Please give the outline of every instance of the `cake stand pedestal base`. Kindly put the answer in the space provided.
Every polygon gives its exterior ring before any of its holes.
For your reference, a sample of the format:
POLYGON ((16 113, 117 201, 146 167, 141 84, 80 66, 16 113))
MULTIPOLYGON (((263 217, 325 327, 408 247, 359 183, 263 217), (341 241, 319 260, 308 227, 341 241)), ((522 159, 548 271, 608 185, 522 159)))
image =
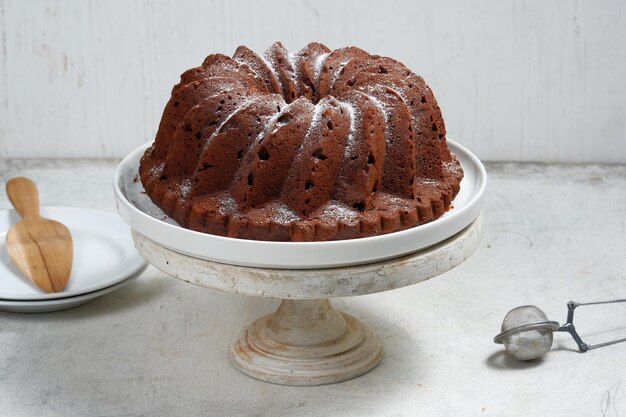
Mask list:
POLYGON ((382 359, 383 351, 380 339, 359 321, 349 315, 335 310, 328 299, 314 300, 283 300, 275 312, 256 321, 241 332, 231 345, 230 358, 235 367, 245 374, 263 381, 284 385, 305 386, 326 384, 344 381, 361 375, 373 369, 382 359))
POLYGON ((326 269, 280 269, 258 268, 225 264, 195 257, 173 250, 155 242, 133 229, 132 234, 138 251, 155 267, 179 279, 201 286, 244 295, 268 297, 284 300, 275 312, 254 322, 241 333, 231 345, 230 358, 235 367, 245 374, 262 381, 286 385, 319 385, 339 382, 362 375, 372 369, 380 362, 383 352, 379 338, 352 316, 334 310, 328 299, 376 293, 415 284, 448 271, 465 261, 479 246, 483 221, 480 214, 471 224, 458 233, 424 250, 373 263, 326 269))

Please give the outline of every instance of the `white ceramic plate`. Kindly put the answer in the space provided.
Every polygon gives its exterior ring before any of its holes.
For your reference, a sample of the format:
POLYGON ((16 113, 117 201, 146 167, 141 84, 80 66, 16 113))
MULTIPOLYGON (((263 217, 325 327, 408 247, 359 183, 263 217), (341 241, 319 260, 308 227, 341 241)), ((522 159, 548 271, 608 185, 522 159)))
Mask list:
POLYGON ((65 290, 57 293, 46 293, 34 285, 30 280, 23 276, 9 258, 6 248, 6 235, 11 226, 21 218, 14 210, 0 211, 0 300, 30 301, 39 300, 48 300, 73 297, 106 288, 116 284, 135 274, 145 266, 145 261, 136 251, 131 236, 129 227, 114 214, 86 208, 52 207, 42 207, 41 212, 42 216, 59 221, 68 227, 72 236, 74 249, 72 271, 65 290))
POLYGON ((453 202, 454 208, 435 221, 406 230, 378 236, 356 239, 325 242, 279 242, 250 240, 231 238, 202 233, 183 228, 169 218, 145 195, 141 182, 137 180, 139 160, 150 144, 145 144, 128 155, 117 167, 114 178, 114 187, 118 210, 121 216, 133 229, 159 244, 176 251, 199 258, 234 265, 282 269, 319 269, 370 263, 392 258, 418 251, 446 239, 468 226, 480 214, 487 179, 486 172, 480 160, 468 150, 448 139, 450 148, 460 161, 465 173, 460 192, 453 202))
POLYGON ((57 299, 34 301, 22 301, 0 300, 0 310, 21 313, 39 313, 50 312, 68 309, 84 304, 104 295, 114 291, 126 285, 142 274, 147 267, 147 265, 140 269, 137 273, 130 276, 114 285, 102 289, 77 296, 57 299))

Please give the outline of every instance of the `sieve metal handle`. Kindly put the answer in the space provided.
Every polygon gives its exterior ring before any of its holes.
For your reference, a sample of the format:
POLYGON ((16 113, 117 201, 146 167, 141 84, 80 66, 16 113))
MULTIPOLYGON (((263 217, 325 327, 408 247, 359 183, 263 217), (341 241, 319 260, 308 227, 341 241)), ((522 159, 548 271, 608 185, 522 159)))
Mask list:
POLYGON ((574 312, 577 307, 589 305, 607 304, 611 303, 626 302, 626 299, 618 299, 620 300, 615 300, 591 302, 579 303, 581 302, 569 301, 567 304, 568 310, 566 323, 560 327, 555 331, 568 332, 573 337, 579 348, 580 352, 585 352, 592 349, 626 341, 626 338, 622 338, 594 344, 593 345, 585 343, 577 332, 574 325, 574 312))

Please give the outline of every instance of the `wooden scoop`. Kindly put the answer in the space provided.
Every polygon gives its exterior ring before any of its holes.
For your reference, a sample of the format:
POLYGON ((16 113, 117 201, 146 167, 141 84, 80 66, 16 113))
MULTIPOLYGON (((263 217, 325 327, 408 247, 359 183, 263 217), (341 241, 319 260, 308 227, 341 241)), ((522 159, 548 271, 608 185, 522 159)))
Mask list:
POLYGON ((66 226, 56 221, 41 217, 39 210, 39 200, 37 188, 31 179, 23 177, 14 177, 6 183, 6 192, 12 204, 20 215, 22 219, 9 230, 6 239, 7 250, 10 257, 22 273, 45 292, 59 292, 64 290, 71 272, 73 252, 73 245, 70 233, 66 226))

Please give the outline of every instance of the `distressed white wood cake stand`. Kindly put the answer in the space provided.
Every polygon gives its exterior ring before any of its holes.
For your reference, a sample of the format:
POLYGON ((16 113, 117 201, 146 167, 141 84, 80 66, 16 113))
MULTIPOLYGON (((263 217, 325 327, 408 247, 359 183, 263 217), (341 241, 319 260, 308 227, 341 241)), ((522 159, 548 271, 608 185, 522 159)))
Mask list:
POLYGON ((231 346, 230 358, 235 367, 245 374, 260 380, 283 385, 319 385, 339 382, 359 376, 374 368, 382 360, 383 351, 380 339, 368 328, 352 316, 335 310, 328 298, 361 295, 389 290, 417 283, 446 272, 466 260, 478 246, 482 230, 482 215, 460 232, 428 249, 382 262, 338 268, 306 270, 268 269, 223 264, 186 255, 167 248, 133 230, 133 238, 140 253, 153 265, 169 275, 200 286, 239 294, 283 299, 274 314, 256 320, 236 337, 231 346))

